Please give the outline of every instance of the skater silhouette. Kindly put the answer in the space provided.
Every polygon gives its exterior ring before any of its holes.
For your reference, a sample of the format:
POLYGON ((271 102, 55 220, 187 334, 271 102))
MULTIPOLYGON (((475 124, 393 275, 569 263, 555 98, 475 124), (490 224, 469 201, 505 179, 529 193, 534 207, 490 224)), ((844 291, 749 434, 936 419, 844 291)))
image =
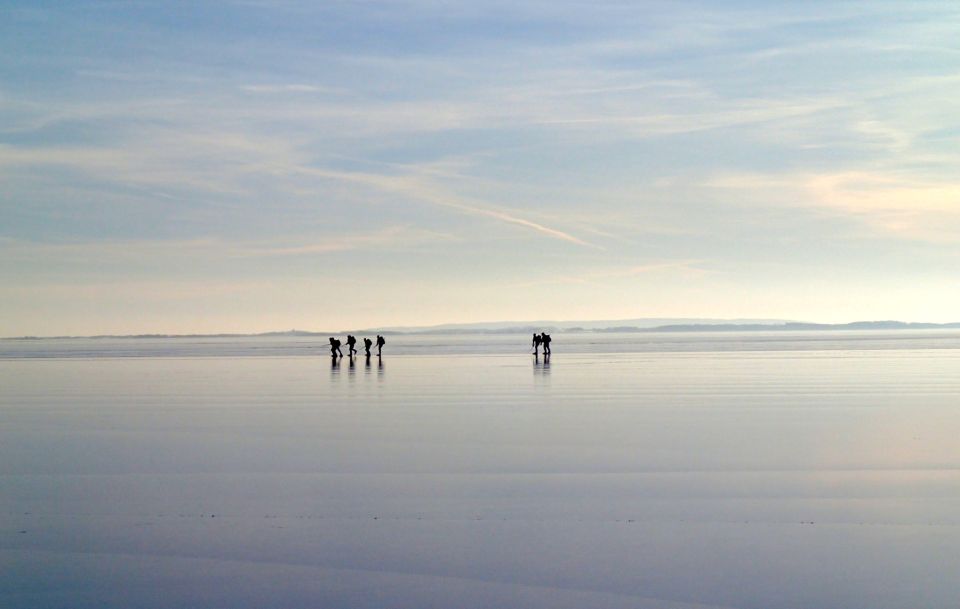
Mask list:
POLYGON ((338 356, 342 357, 343 355, 341 348, 341 341, 331 336, 329 339, 331 347, 331 356, 334 357, 338 356))
POLYGON ((378 352, 377 354, 379 358, 381 355, 382 348, 385 344, 385 340, 383 336, 379 335, 377 335, 376 343, 377 345, 378 352))
POLYGON ((534 354, 538 356, 538 351, 540 346, 542 342, 542 337, 538 334, 534 333, 532 340, 532 346, 534 349, 534 354))
POLYGON ((552 339, 551 339, 550 335, 546 333, 542 333, 541 338, 542 343, 543 347, 544 356, 548 358, 551 353, 550 344, 552 339))
POLYGON ((373 344, 373 343, 370 339, 365 337, 363 340, 364 344, 365 351, 365 355, 369 358, 371 354, 371 348, 373 344))
POLYGON ((348 334, 347 337, 348 352, 351 358, 353 354, 357 353, 357 350, 355 349, 356 339, 354 336, 348 334))

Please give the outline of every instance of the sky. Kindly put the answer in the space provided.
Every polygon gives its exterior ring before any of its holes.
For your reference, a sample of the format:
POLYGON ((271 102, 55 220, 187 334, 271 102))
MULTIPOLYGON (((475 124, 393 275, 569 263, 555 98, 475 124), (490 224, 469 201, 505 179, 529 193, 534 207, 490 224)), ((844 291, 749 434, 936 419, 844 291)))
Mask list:
POLYGON ((618 319, 648 317, 769 318, 827 322, 862 320, 960 321, 960 5, 954 2, 598 1, 387 1, 211 0, 202 2, 6 0, 0 4, 0 336, 160 332, 174 333, 341 329, 504 320, 618 319))

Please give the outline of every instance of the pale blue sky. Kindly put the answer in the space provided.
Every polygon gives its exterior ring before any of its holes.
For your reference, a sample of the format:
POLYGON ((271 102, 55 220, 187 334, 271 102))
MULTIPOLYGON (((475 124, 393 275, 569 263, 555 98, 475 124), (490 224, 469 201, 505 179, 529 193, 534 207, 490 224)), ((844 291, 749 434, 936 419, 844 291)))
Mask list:
POLYGON ((0 335, 329 329, 491 320, 663 317, 755 317, 834 321, 861 319, 960 321, 960 6, 952 2, 452 2, 150 1, 8 2, 0 13, 0 335))

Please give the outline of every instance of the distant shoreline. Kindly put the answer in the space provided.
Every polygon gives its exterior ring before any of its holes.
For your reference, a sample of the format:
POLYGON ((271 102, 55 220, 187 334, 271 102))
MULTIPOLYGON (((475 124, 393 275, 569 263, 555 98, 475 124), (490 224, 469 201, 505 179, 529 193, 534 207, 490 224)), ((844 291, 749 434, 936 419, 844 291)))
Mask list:
POLYGON ((401 330, 373 329, 323 332, 294 330, 256 333, 172 334, 152 334, 69 336, 27 336, 5 337, 1 340, 131 339, 251 338, 264 337, 325 337, 347 333, 360 334, 378 334, 399 336, 408 335, 465 335, 522 334, 544 331, 559 333, 603 334, 610 333, 713 332, 752 332, 775 331, 801 332, 806 331, 879 330, 917 330, 960 329, 960 322, 940 323, 885 321, 858 321, 840 324, 827 324, 796 322, 772 323, 715 323, 667 324, 650 327, 630 326, 618 326, 587 328, 576 326, 510 326, 499 328, 412 328, 401 330))

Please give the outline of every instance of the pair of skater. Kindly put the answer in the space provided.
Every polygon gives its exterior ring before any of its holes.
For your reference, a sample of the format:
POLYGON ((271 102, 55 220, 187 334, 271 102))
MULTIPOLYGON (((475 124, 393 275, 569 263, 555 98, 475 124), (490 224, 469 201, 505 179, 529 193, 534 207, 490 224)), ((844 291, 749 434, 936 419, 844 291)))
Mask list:
POLYGON ((538 355, 539 348, 542 344, 544 356, 549 356, 551 353, 550 345, 552 338, 546 332, 539 334, 533 333, 532 346, 534 349, 534 354, 538 355))
MULTIPOLYGON (((340 340, 330 336, 331 354, 332 357, 343 357, 340 340)), ((348 346, 348 353, 351 358, 357 352, 355 346, 357 341, 356 337, 348 334, 346 342, 348 346)), ((385 339, 381 335, 377 335, 376 343, 378 351, 377 355, 381 357, 382 348, 385 343, 385 339)), ((368 358, 371 354, 371 349, 373 342, 368 338, 364 338, 365 354, 368 358)))
MULTIPOLYGON (((377 352, 377 356, 380 357, 385 341, 384 337, 380 335, 377 335, 376 340, 377 352)), ((371 355, 371 349, 373 342, 368 338, 364 338, 365 355, 368 357, 371 355)))

